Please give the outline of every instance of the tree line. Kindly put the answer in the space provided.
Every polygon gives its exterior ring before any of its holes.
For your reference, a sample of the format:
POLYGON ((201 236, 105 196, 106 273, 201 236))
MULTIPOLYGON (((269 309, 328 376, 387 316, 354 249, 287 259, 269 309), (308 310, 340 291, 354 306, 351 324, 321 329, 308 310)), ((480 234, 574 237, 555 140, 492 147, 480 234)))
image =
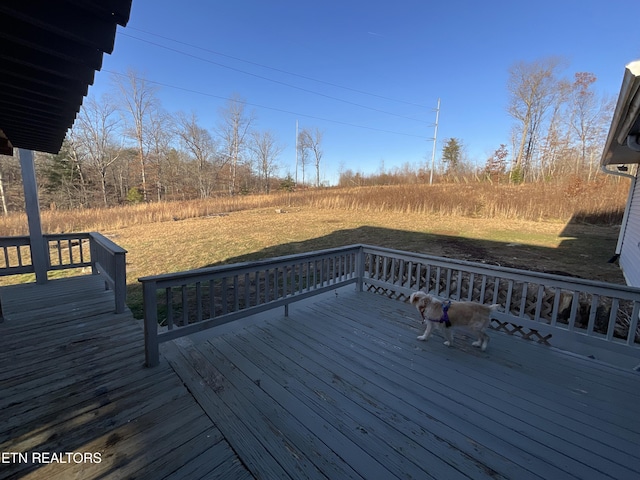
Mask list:
MULTIPOLYGON (((113 75, 113 90, 99 99, 90 96, 85 99, 74 124, 57 155, 37 153, 35 158, 42 204, 54 208, 107 207, 128 202, 178 200, 261 192, 266 194, 275 188, 291 188, 294 182, 290 172, 283 178, 277 175, 282 168, 280 158, 284 146, 272 131, 256 129, 257 118, 254 112, 247 111, 245 100, 235 94, 218 113, 218 122, 214 129, 203 128, 196 112, 188 113, 182 112, 170 113, 164 110, 158 97, 158 88, 131 69, 126 75, 113 75)), ((304 175, 311 166, 315 171, 315 184, 319 185, 322 151, 322 130, 310 127, 301 129, 298 135, 298 166, 302 173, 301 183, 305 184, 314 175, 304 175)), ((2 210, 21 209, 18 161, 5 156, 0 163, 0 192, 2 210)))
MULTIPOLYGON (((318 128, 302 128, 297 135, 295 172, 279 175, 283 168, 279 158, 285 147, 271 130, 258 130, 255 112, 249 112, 243 99, 235 94, 218 113, 218 122, 214 129, 203 128, 196 112, 169 113, 161 107, 157 87, 131 69, 126 75, 114 75, 113 90, 99 99, 88 96, 58 155, 36 154, 36 163, 43 205, 58 208, 109 206, 130 202, 191 199, 259 192, 267 193, 275 189, 309 185, 320 186, 323 132, 318 128)), ((613 109, 613 101, 595 91, 596 77, 592 73, 578 72, 568 78, 563 74, 567 63, 556 56, 530 62, 517 62, 511 66, 507 83, 508 100, 506 110, 513 120, 510 136, 484 159, 468 159, 463 137, 452 137, 444 140, 436 173, 438 181, 474 178, 480 180, 519 182, 544 181, 573 174, 590 181, 595 176, 613 109)), ((338 184, 342 186, 420 182, 430 177, 427 158, 423 165, 410 167, 406 164, 391 170, 367 175, 340 168, 338 184)), ((22 209, 18 162, 5 157, 0 162, 0 206, 4 212, 22 209)))

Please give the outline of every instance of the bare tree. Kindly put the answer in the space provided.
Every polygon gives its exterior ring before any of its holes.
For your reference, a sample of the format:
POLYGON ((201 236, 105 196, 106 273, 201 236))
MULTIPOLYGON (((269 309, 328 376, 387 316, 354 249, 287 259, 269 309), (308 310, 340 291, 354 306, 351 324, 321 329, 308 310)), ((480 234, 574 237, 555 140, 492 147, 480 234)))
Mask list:
POLYGON ((252 152, 257 165, 262 185, 262 189, 265 193, 269 193, 271 179, 278 167, 276 162, 278 157, 283 150, 283 146, 279 145, 273 133, 269 131, 261 132, 254 131, 252 134, 252 140, 249 147, 252 152))
POLYGON ((229 101, 226 107, 220 111, 221 119, 218 130, 226 160, 229 166, 229 194, 232 195, 236 194, 238 167, 246 146, 247 137, 250 131, 251 126, 255 119, 254 114, 245 114, 245 101, 236 94, 229 101))
POLYGON ((77 150, 82 150, 89 164, 99 173, 103 205, 108 206, 107 187, 107 178, 108 168, 118 159, 121 149, 116 142, 115 137, 118 131, 120 121, 116 114, 117 110, 115 103, 105 94, 98 103, 93 96, 85 100, 72 130, 71 140, 77 150))
POLYGON ((145 142, 148 155, 149 166, 151 166, 153 171, 151 176, 154 180, 157 199, 160 202, 164 191, 168 182, 168 172, 165 172, 164 166, 171 148, 172 138, 174 130, 172 117, 159 108, 150 110, 148 126, 145 136, 145 142))
MULTIPOLYGON (((299 165, 301 169, 302 176, 302 180, 301 184, 305 186, 305 174, 306 166, 309 161, 310 147, 309 143, 310 143, 309 135, 306 129, 302 129, 298 134, 297 149, 297 157, 299 165)), ((297 177, 297 169, 296 171, 296 179, 297 177)))
POLYGON ((555 97, 553 103, 545 137, 541 147, 539 174, 544 178, 549 178, 557 173, 563 168, 563 164, 569 148, 569 139, 565 128, 563 128, 565 115, 565 109, 568 96, 572 87, 568 81, 560 80, 558 83, 558 93, 555 97))
MULTIPOLYGON (((612 105, 605 99, 598 99, 591 87, 597 80, 594 74, 586 72, 576 72, 570 99, 569 116, 571 130, 577 135, 579 153, 576 157, 575 173, 579 174, 581 170, 587 163, 587 156, 594 157, 590 154, 597 143, 596 149, 600 149, 606 133, 606 126, 610 118, 604 113, 611 110, 612 105)), ((594 162, 589 158, 589 180, 593 173, 594 162)))
POLYGON ((303 128, 300 132, 298 142, 299 155, 302 168, 303 178, 303 184, 304 180, 305 165, 308 161, 310 156, 312 156, 316 173, 316 187, 320 186, 320 165, 323 154, 322 147, 322 143, 324 132, 318 128, 311 129, 303 128))
POLYGON ((148 119, 151 112, 158 107, 159 104, 156 96, 156 89, 147 82, 145 78, 141 76, 133 69, 129 69, 126 76, 115 75, 114 80, 121 95, 120 99, 125 112, 127 113, 132 124, 130 128, 126 130, 128 136, 134 140, 136 144, 140 166, 142 192, 145 202, 148 198, 146 167, 148 151, 145 147, 145 136, 148 125, 148 119))
POLYGON ((509 97, 508 113, 514 118, 520 122, 520 138, 513 167, 516 171, 524 173, 529 167, 539 139, 541 127, 545 115, 550 106, 554 103, 555 97, 559 94, 557 73, 562 63, 561 59, 554 57, 528 63, 524 62, 518 62, 509 69, 509 78, 508 83, 509 97))
POLYGON ((211 193, 212 188, 211 173, 211 165, 217 151, 217 147, 210 133, 205 129, 199 126, 197 117, 194 112, 189 116, 181 112, 177 118, 177 134, 182 144, 195 161, 198 181, 198 189, 200 198, 207 198, 211 193))

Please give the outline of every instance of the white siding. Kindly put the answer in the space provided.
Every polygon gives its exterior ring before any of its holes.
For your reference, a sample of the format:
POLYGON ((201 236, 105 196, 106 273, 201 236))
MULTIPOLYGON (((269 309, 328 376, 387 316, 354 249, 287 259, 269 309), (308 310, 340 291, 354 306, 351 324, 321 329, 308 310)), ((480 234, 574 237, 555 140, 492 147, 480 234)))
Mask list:
POLYGON ((634 184, 630 208, 621 248, 619 261, 628 285, 638 287, 640 287, 640 182, 637 175, 634 184))

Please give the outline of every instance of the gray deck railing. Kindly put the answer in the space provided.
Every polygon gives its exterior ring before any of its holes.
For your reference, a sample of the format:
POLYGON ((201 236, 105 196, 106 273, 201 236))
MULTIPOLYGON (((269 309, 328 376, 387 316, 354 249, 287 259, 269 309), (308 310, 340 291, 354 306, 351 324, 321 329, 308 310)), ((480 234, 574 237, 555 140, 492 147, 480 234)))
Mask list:
POLYGON ((263 311, 283 306, 287 315, 289 303, 343 286, 358 282, 360 278, 360 247, 355 246, 263 260, 148 277, 138 279, 143 285, 146 364, 154 367, 159 361, 159 343, 229 322, 263 311))
POLYGON ((498 303, 503 307, 495 315, 492 327, 510 334, 576 351, 576 337, 583 344, 604 348, 640 358, 640 337, 638 333, 638 317, 640 313, 640 289, 617 285, 506 268, 363 245, 338 248, 259 261, 142 278, 144 302, 146 358, 149 367, 159 362, 159 343, 229 322, 268 309, 284 306, 303 298, 352 283, 360 290, 367 290, 405 301, 414 290, 425 290, 441 297, 485 303, 498 303))
POLYGON ((404 300, 415 290, 424 290, 440 297, 501 305, 500 311, 495 313, 492 325, 494 329, 516 336, 580 353, 597 351, 637 358, 640 364, 640 332, 638 327, 640 312, 640 289, 627 286, 534 272, 368 246, 363 246, 364 282, 367 290, 404 300))
MULTIPOLYGON (((100 274, 105 280, 105 286, 114 290, 116 313, 122 313, 126 307, 126 251, 99 233, 95 232, 83 232, 68 234, 44 234, 46 248, 49 250, 45 256, 48 262, 47 271, 51 271, 75 268, 86 268, 91 267, 93 274, 100 274)), ((31 248, 29 236, 17 236, 15 237, 0 237, 0 276, 30 273, 34 273, 35 269, 31 261, 31 248)))

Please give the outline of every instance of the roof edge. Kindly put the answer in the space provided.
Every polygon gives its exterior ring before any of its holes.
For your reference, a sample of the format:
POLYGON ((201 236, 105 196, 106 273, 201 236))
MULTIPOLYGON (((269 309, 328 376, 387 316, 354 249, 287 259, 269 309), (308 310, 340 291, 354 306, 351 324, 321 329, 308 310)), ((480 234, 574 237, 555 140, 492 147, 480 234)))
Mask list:
POLYGON ((640 135, 640 59, 626 65, 621 87, 601 161, 601 165, 640 163, 640 152, 629 146, 627 142, 629 137, 637 143, 640 135))

